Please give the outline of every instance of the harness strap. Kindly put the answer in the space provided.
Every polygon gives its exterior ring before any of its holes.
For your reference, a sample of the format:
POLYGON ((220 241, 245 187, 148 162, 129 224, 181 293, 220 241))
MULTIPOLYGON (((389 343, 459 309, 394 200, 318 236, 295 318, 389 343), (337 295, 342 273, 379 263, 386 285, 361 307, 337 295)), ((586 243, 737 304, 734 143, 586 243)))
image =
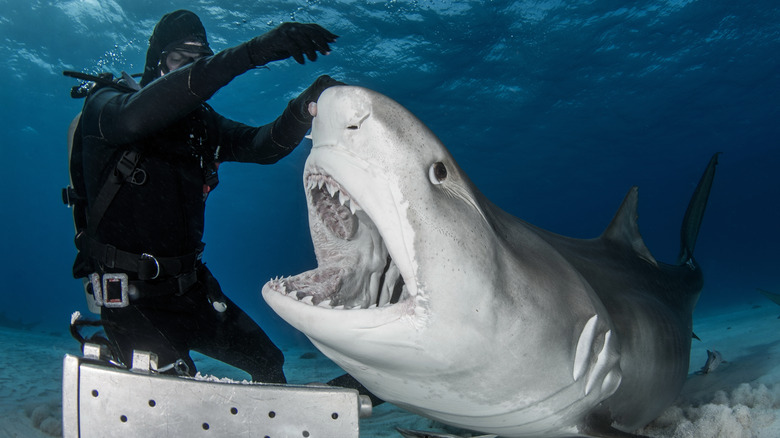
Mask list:
POLYGON ((83 254, 91 258, 106 268, 136 273, 139 280, 155 280, 153 279, 175 277, 195 271, 202 257, 202 250, 176 257, 156 257, 148 253, 139 254, 123 251, 110 244, 104 244, 96 240, 87 233, 81 232, 76 238, 76 246, 83 254))
POLYGON ((107 178, 90 209, 87 224, 87 234, 91 236, 97 235, 97 228, 105 213, 123 183, 133 175, 140 157, 139 153, 135 151, 125 151, 117 164, 113 173, 107 178))
POLYGON ((135 286, 138 295, 137 297, 131 296, 130 301, 132 302, 138 299, 150 297, 158 297, 172 294, 180 296, 188 292, 198 281, 198 271, 195 270, 188 273, 173 277, 161 282, 151 282, 139 280, 132 280, 129 282, 131 286, 135 286))

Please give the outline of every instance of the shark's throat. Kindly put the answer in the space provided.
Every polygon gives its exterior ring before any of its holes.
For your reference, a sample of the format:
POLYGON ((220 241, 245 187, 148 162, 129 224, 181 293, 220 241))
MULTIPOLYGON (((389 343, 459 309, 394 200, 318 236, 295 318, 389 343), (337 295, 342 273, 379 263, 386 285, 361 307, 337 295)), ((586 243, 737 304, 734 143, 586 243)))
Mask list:
POLYGON ((318 261, 318 268, 292 277, 274 279, 268 284, 272 289, 298 301, 320 307, 336 309, 367 309, 394 305, 410 297, 402 276, 373 220, 335 179, 325 173, 311 172, 305 178, 307 201, 309 205, 311 235, 318 261))

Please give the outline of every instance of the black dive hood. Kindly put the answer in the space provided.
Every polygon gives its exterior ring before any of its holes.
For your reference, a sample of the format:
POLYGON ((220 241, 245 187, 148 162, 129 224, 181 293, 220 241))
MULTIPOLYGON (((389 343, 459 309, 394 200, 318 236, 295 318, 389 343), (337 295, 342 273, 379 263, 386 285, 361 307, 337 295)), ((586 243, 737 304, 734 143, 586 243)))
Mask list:
POLYGON ((197 15, 190 11, 184 10, 177 10, 163 16, 154 29, 149 41, 149 47, 147 53, 144 71, 140 85, 145 86, 160 75, 159 67, 162 53, 167 50, 175 49, 178 45, 188 41, 199 42, 204 53, 213 54, 209 48, 205 29, 197 15))

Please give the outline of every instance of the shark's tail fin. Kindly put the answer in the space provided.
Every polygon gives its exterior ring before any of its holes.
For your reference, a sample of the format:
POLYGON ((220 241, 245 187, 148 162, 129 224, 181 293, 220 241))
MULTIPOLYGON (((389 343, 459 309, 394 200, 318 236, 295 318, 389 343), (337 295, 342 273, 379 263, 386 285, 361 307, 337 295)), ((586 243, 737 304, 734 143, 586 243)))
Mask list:
POLYGON ((681 247, 678 262, 680 265, 692 263, 694 250, 699 230, 706 207, 710 191, 713 181, 719 153, 715 153, 710 160, 695 190, 687 208, 683 221, 681 231, 681 247))

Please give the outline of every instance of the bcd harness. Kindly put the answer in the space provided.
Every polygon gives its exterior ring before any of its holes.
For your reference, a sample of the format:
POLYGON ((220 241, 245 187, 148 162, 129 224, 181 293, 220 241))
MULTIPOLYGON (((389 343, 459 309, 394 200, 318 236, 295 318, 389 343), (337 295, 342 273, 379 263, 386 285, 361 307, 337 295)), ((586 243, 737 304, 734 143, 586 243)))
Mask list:
MULTIPOLYGON (((111 307, 125 307, 128 303, 128 274, 104 273, 108 270, 134 273, 140 281, 157 280, 152 284, 145 284, 143 289, 148 291, 172 289, 183 294, 197 281, 197 267, 201 257, 203 244, 195 252, 175 257, 158 257, 148 253, 139 254, 125 251, 97 240, 97 229, 104 215, 122 186, 126 184, 144 184, 147 176, 145 171, 137 166, 142 156, 138 151, 128 150, 123 152, 114 169, 105 180, 92 204, 88 205, 83 177, 80 113, 72 122, 68 140, 71 147, 69 151, 71 184, 62 190, 63 203, 74 208, 74 222, 76 230, 75 243, 79 253, 73 270, 74 278, 89 277, 89 281, 85 281, 88 297, 91 293, 98 306, 111 307)), ((82 98, 102 87, 107 86, 126 92, 138 91, 141 87, 124 71, 121 80, 115 80, 110 72, 95 76, 65 70, 64 75, 87 81, 71 89, 71 98, 82 98)), ((218 183, 216 156, 215 160, 205 160, 201 158, 204 177, 204 198, 218 183)))

